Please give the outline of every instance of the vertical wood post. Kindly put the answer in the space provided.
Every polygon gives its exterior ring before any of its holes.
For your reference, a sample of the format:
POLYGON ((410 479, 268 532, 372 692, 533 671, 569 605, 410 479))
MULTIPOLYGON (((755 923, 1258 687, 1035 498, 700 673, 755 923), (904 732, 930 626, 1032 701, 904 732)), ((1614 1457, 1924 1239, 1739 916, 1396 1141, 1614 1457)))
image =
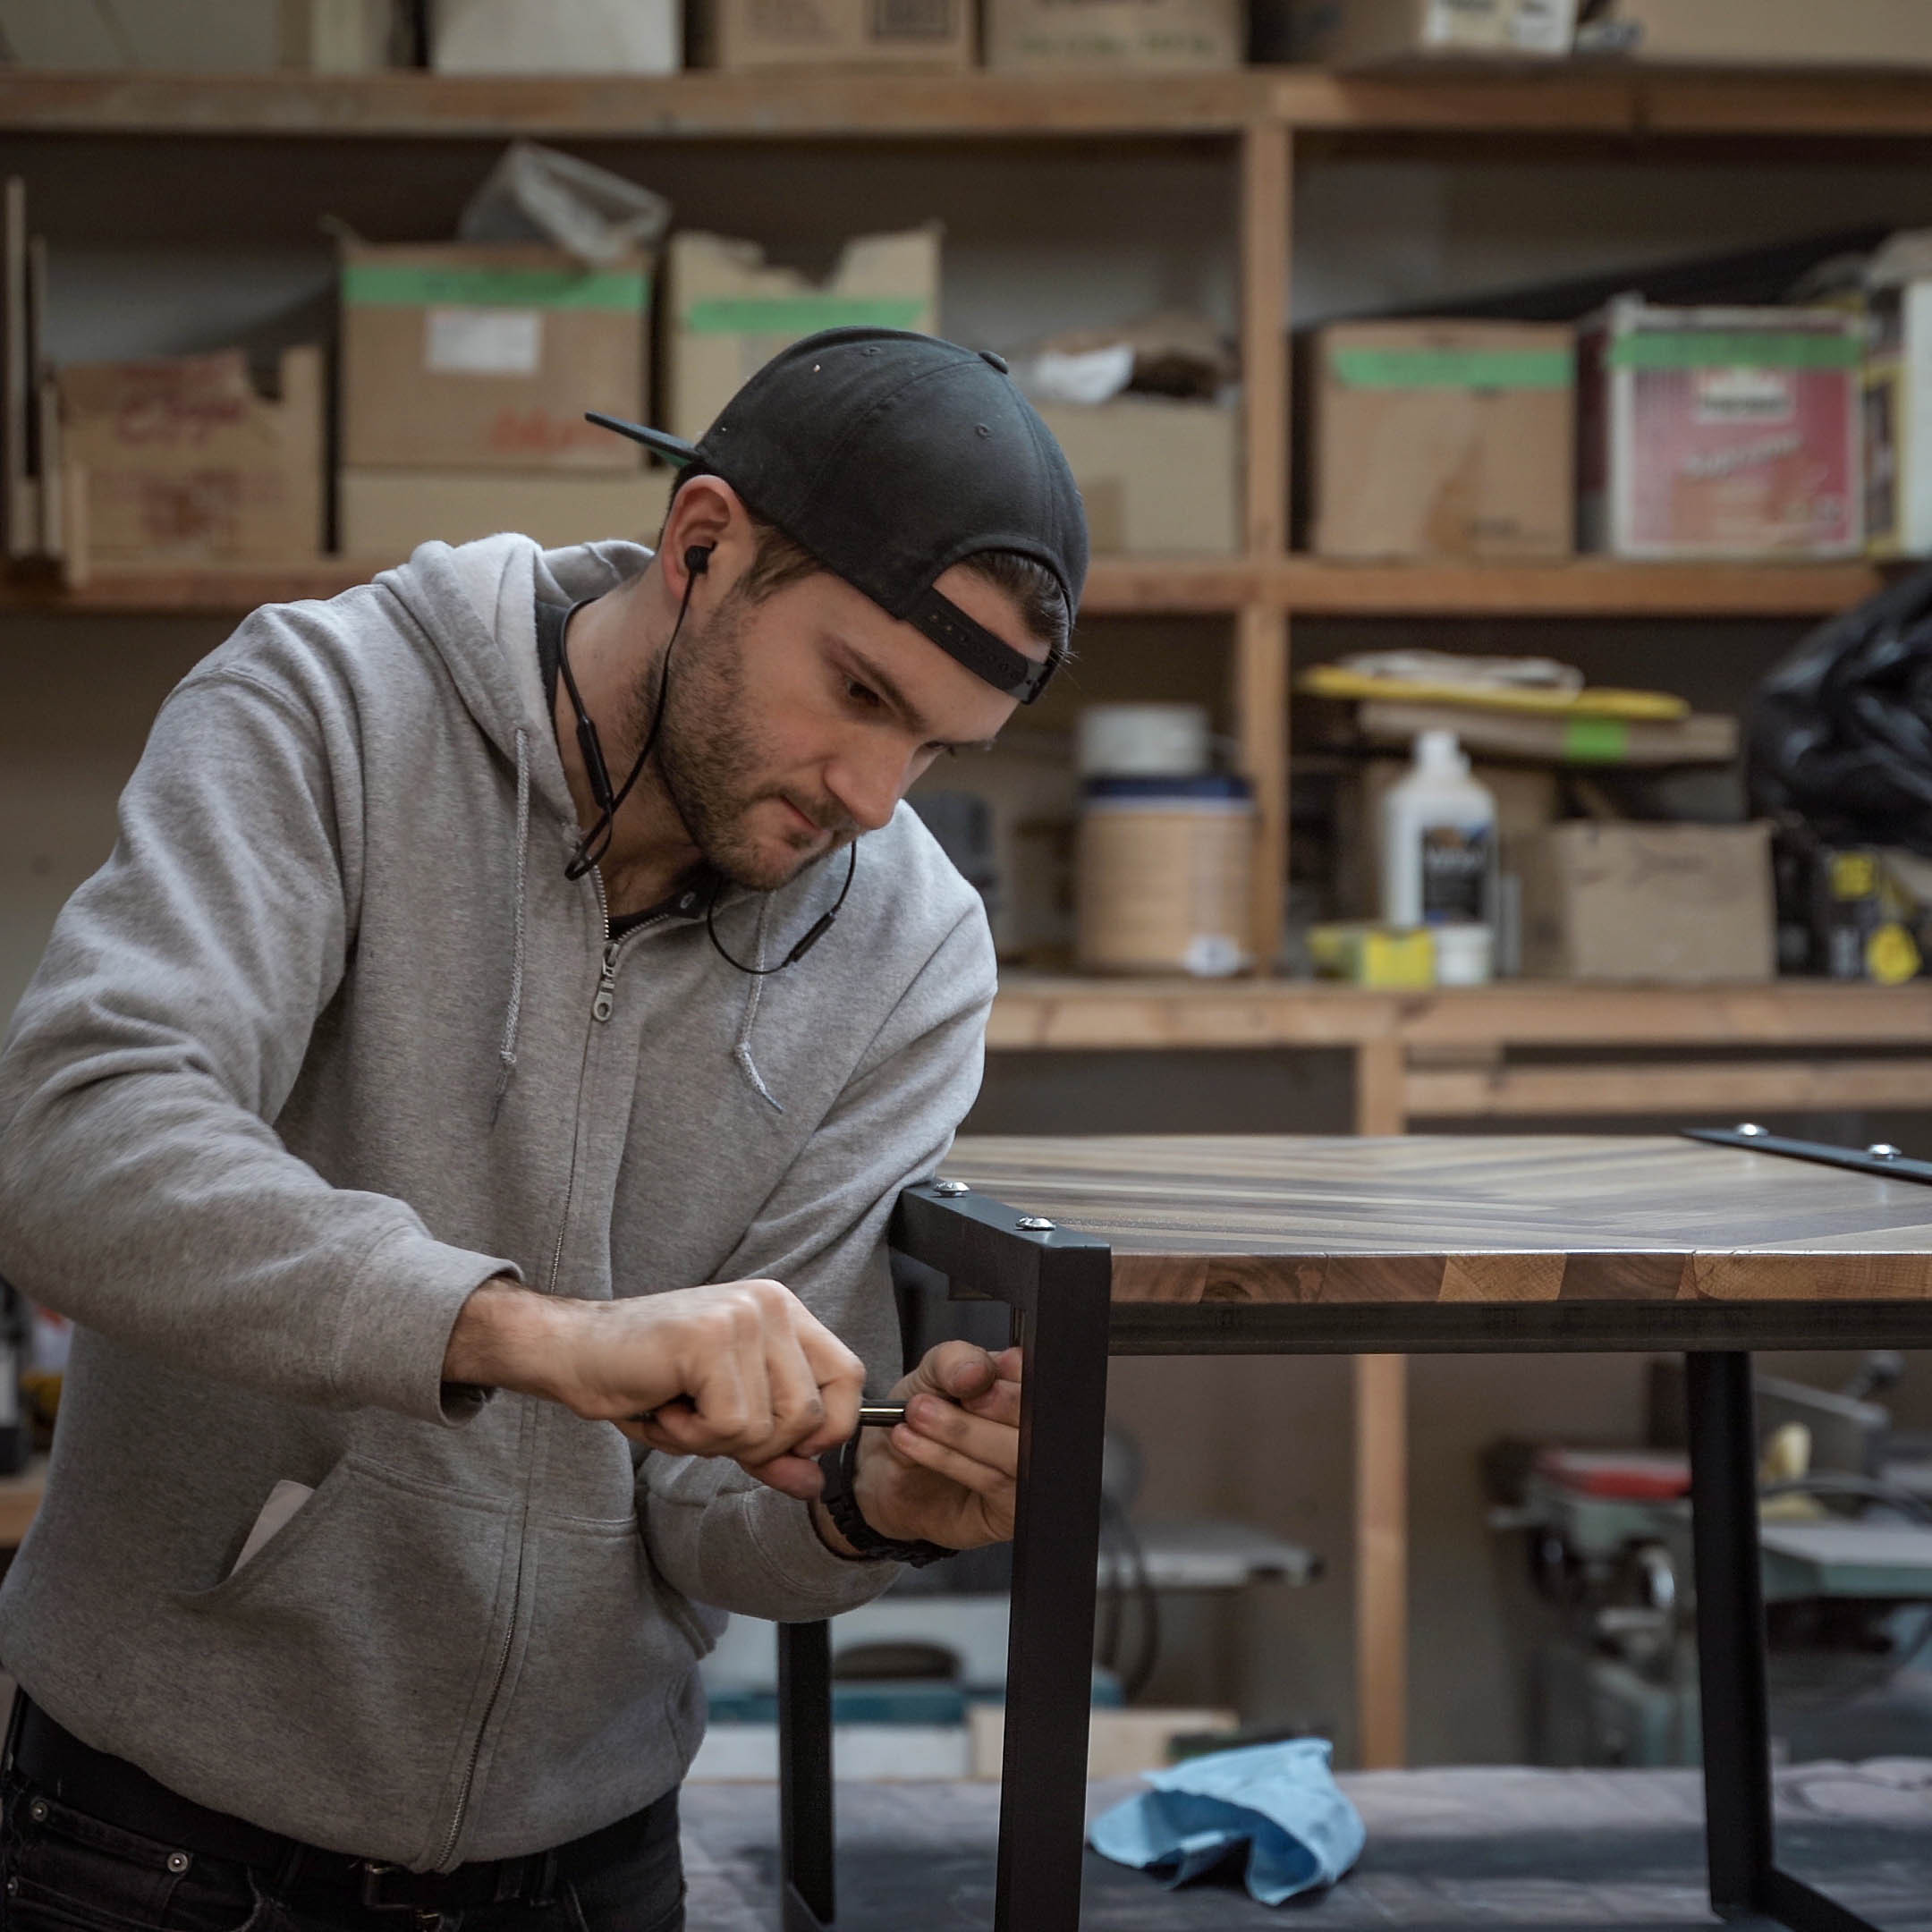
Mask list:
POLYGON ((1268 572, 1285 552, 1288 461, 1288 309, 1292 162, 1288 128, 1280 120, 1250 123, 1241 135, 1240 226, 1243 419, 1244 548, 1254 578, 1237 621, 1233 694, 1243 769, 1255 788, 1258 823, 1250 897, 1252 943, 1258 970, 1268 971, 1279 950, 1288 861, 1288 626, 1285 614, 1268 592, 1268 572))
POLYGON ((1250 563, 1273 564, 1284 554, 1286 545, 1289 352, 1288 344, 1292 160, 1288 128, 1281 121, 1251 123, 1241 135, 1241 251, 1242 390, 1244 404, 1246 551, 1250 563))
MULTIPOLYGON (((1401 1356, 1379 1355, 1355 1358, 1355 1623, 1359 1757, 1365 1768, 1394 1768, 1407 1762, 1407 1360, 1401 1356)), ((1405 1131, 1403 1044, 1398 1036, 1359 1041, 1356 1050, 1356 1129, 1364 1135, 1394 1135, 1405 1131)))
POLYGON ((1258 971, 1268 973, 1279 950, 1287 880, 1289 820, 1288 792, 1288 698, 1289 626, 1284 610, 1258 601, 1243 606, 1237 618, 1234 691, 1242 769, 1254 788, 1257 824, 1250 900, 1253 948, 1258 971))

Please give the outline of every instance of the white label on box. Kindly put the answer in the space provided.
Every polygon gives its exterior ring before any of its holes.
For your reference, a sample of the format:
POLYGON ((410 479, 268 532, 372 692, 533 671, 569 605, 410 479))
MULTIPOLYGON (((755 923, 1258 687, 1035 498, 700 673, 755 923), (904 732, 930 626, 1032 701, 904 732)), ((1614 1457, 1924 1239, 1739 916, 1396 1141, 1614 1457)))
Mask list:
POLYGON ((1696 421, 1706 424, 1732 423, 1781 424, 1794 420, 1798 389, 1794 370, 1753 367, 1728 367, 1695 370, 1696 421))
POLYGON ((534 376, 542 362, 543 319, 541 310, 482 307, 431 307, 426 313, 424 361, 430 373, 489 376, 534 376))
POLYGON ((1575 21, 1576 0, 1431 0, 1422 33, 1423 45, 1432 47, 1563 56, 1570 53, 1575 21))

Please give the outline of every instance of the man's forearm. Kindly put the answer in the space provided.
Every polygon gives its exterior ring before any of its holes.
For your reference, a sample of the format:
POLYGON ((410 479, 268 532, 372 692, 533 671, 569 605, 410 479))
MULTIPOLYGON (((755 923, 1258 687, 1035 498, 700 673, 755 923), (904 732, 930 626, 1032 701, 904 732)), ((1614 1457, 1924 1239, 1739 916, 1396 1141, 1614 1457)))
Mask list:
POLYGON ((560 1322, 571 1314, 566 1305, 505 1278, 484 1282, 464 1302, 451 1333, 443 1366, 444 1380, 541 1395, 551 1394, 555 1386, 550 1368, 555 1354, 560 1322))

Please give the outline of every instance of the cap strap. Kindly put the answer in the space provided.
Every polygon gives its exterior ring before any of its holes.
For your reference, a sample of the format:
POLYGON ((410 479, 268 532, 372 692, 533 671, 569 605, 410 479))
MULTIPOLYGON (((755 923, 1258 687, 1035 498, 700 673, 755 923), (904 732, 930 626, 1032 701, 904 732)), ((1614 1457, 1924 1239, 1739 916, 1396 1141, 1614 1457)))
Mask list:
POLYGON ((907 620, 979 678, 1026 704, 1033 703, 1044 690, 1059 664, 1058 653, 1051 653, 1044 662, 1036 662, 1006 643, 934 589, 928 588, 906 614, 907 620))

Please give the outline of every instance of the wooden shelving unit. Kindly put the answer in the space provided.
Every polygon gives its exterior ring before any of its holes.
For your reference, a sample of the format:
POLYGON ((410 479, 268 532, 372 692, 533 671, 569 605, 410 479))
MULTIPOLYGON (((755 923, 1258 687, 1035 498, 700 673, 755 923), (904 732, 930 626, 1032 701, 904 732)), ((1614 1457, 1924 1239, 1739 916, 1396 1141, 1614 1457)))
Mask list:
MULTIPOLYGON (((1224 149, 1239 213, 1245 510, 1242 555, 1224 559, 1102 559, 1086 604, 1090 614, 1197 613, 1231 619, 1233 707, 1263 821, 1251 898, 1258 954, 1274 955, 1286 869, 1291 640, 1296 619, 1326 617, 1806 618, 1827 615, 1871 593, 1881 577, 1866 565, 1641 565, 1592 559, 1539 566, 1343 565, 1288 554, 1289 278, 1295 172, 1352 143, 1416 151, 1531 143, 1618 157, 1816 145, 1818 153, 1880 152, 1932 140, 1932 86, 1913 78, 1649 72, 1603 65, 1490 74, 1462 68, 1377 80, 1268 68, 1223 75, 1031 79, 984 73, 876 80, 859 74, 680 75, 663 79, 85 75, 0 71, 0 136, 236 141, 555 139, 794 143, 1205 142, 1224 149)), ((1809 986, 1622 991, 1521 985, 1464 993, 1391 996, 1267 982, 1102 984, 1016 976, 1003 989, 988 1037, 996 1049, 1326 1046, 1353 1054, 1360 1129, 1400 1132, 1411 1118, 1904 1104, 1932 1089, 1932 988, 1809 986), (1550 1062, 1549 1048, 1676 1048, 1671 1065, 1617 1081, 1550 1062), (1510 1058, 1532 1045, 1544 1052, 1534 1067, 1510 1058)), ((1358 1593, 1361 1755, 1368 1764, 1398 1764, 1404 1755, 1402 1381, 1399 1361, 1363 1359, 1359 1383, 1360 1589, 1358 1593)), ((25 578, 0 585, 0 608, 13 613, 236 615, 264 601, 331 595, 368 577, 383 560, 340 559, 279 570, 98 570, 73 587, 25 578)))

